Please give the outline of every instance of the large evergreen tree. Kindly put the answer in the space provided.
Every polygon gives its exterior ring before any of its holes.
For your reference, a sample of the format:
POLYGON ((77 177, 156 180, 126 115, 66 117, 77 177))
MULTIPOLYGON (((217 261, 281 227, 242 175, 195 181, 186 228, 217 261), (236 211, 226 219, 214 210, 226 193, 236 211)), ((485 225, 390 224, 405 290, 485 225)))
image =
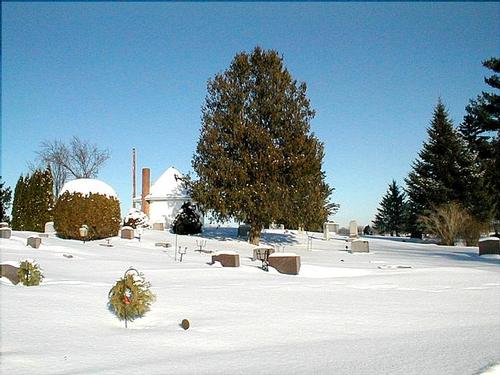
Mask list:
POLYGON ((18 180, 15 187, 14 194, 12 210, 12 228, 15 230, 24 230, 25 225, 24 221, 25 217, 25 209, 27 205, 26 198, 27 183, 26 182, 27 178, 21 175, 18 180))
POLYGON ((7 212, 9 208, 11 203, 12 193, 10 187, 4 187, 5 183, 1 180, 1 175, 0 177, 0 221, 9 221, 9 216, 8 218, 7 212))
POLYGON ((46 169, 44 170, 36 170, 32 177, 33 181, 30 181, 30 190, 34 191, 32 198, 32 205, 31 211, 34 219, 32 223, 32 230, 35 231, 43 232, 44 230, 45 223, 52 220, 52 209, 54 205, 53 192, 53 179, 50 169, 46 169))
POLYGON ((53 188, 52 175, 49 169, 43 170, 35 170, 33 174, 25 177, 21 176, 17 182, 14 194, 14 199, 12 213, 12 228, 16 230, 35 231, 40 232, 44 230, 44 224, 48 221, 52 221, 52 216, 51 212, 53 205, 53 188))
POLYGON ((324 156, 323 145, 316 137, 305 134, 297 134, 292 138, 288 139, 284 159, 288 161, 289 165, 287 173, 283 173, 284 183, 289 186, 289 198, 283 201, 282 215, 274 220, 290 228, 302 227, 306 230, 317 231, 322 231, 323 225, 329 215, 337 211, 339 205, 327 201, 333 190, 325 181, 325 175, 321 168, 321 164, 324 156))
MULTIPOLYGON (((487 204, 496 219, 500 221, 500 104, 500 95, 496 92, 484 92, 474 100, 470 100, 466 108, 466 114, 462 123, 459 128, 461 133, 467 141, 469 147, 478 155, 484 175, 483 183, 486 196, 478 197, 478 202, 483 202, 487 204)), ((485 78, 485 83, 495 90, 500 89, 500 58, 492 58, 483 62, 482 65, 496 73, 489 77, 485 78)))
POLYGON ((206 210, 211 210, 217 220, 226 220, 231 218, 248 223, 251 227, 250 242, 258 244, 262 227, 274 221, 286 219, 289 225, 317 226, 319 222, 325 221, 334 208, 328 200, 332 190, 325 182, 321 167, 323 155, 323 145, 310 131, 310 122, 315 115, 306 96, 306 83, 297 83, 284 66, 282 58, 273 50, 263 50, 257 47, 251 54, 243 52, 236 55, 228 69, 208 82, 208 93, 202 111, 202 130, 192 164, 199 179, 191 183, 192 197, 206 210))
POLYGON ((394 179, 388 188, 388 189, 381 202, 377 213, 373 222, 375 229, 382 234, 389 233, 393 236, 394 235, 399 236, 401 231, 405 228, 405 221, 406 217, 405 212, 405 192, 397 185, 394 179))
POLYGON ((443 103, 440 99, 435 108, 431 124, 428 130, 428 139, 419 153, 419 157, 413 164, 412 169, 405 181, 407 186, 406 190, 409 200, 409 229, 414 237, 421 236, 422 230, 418 223, 418 218, 433 208, 454 201, 461 203, 466 209, 474 211, 476 200, 481 188, 480 173, 475 155, 467 148, 465 142, 454 128, 443 103))

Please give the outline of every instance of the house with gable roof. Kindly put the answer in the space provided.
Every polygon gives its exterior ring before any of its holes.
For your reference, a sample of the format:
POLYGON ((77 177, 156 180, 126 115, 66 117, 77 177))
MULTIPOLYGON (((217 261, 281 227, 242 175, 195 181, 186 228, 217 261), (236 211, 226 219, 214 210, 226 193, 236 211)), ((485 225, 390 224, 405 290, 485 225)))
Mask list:
POLYGON ((166 229, 171 225, 183 203, 192 200, 183 186, 181 178, 183 177, 182 173, 173 167, 169 167, 156 181, 151 187, 150 182, 150 168, 143 168, 142 173, 142 193, 140 197, 134 197, 134 203, 140 205, 141 211, 148 215, 150 224, 159 223, 163 223, 166 229))

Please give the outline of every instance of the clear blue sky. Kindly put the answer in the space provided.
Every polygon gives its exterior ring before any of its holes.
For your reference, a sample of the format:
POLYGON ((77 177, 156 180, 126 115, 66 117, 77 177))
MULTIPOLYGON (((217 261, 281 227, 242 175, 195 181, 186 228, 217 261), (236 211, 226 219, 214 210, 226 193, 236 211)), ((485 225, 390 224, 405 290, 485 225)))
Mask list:
POLYGON ((251 51, 256 45, 279 51, 294 78, 307 83, 309 99, 316 112, 311 129, 325 144, 324 168, 328 182, 336 189, 333 198, 342 207, 333 219, 345 226, 352 218, 365 225, 372 220, 379 202, 392 178, 401 185, 426 136, 426 130, 438 97, 442 97, 456 125, 462 120, 467 101, 486 89, 482 78, 490 73, 480 65, 484 59, 499 55, 500 3, 7 3, 3 2, 2 7, 2 109, 1 175, 12 190, 20 174, 28 172, 27 163, 34 160, 40 141, 58 139, 66 141, 75 135, 109 149, 112 157, 98 177, 113 186, 122 200, 122 210, 128 210, 131 193, 131 148, 137 147, 138 167, 151 167, 153 182, 171 164, 185 173, 191 171, 191 160, 199 136, 201 107, 204 101, 207 80, 227 68, 234 55, 240 51, 251 51))

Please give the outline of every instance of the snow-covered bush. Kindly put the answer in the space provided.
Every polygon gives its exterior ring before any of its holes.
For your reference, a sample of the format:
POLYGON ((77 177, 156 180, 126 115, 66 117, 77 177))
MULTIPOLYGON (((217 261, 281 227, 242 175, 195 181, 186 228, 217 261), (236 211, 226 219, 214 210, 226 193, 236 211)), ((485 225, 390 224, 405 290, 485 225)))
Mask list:
POLYGON ((175 234, 181 234, 181 235, 201 233, 202 229, 202 225, 201 218, 200 214, 196 211, 196 206, 189 202, 185 202, 181 207, 172 225, 172 229, 175 234))
POLYGON ((84 195, 80 193, 71 193, 66 191, 59 197, 53 210, 54 220, 54 226, 58 236, 62 238, 73 239, 81 239, 79 229, 84 225, 88 225, 88 234, 85 240, 96 240, 118 235, 121 219, 119 201, 114 197, 110 197, 100 194, 92 194, 84 195))
POLYGON ((134 269, 130 269, 126 272, 124 277, 117 281, 108 294, 108 308, 121 320, 125 320, 125 326, 128 321, 132 321, 143 316, 150 310, 150 306, 155 300, 155 296, 150 290, 151 284, 145 280, 143 274, 138 272, 134 269))
POLYGON ((123 224, 124 228, 126 226, 130 227, 134 229, 139 228, 144 228, 149 226, 149 219, 147 215, 138 209, 136 208, 131 208, 128 213, 123 220, 123 224))
POLYGON ((19 282, 26 286, 38 286, 44 277, 41 269, 39 265, 35 261, 28 259, 20 262, 18 273, 19 282))

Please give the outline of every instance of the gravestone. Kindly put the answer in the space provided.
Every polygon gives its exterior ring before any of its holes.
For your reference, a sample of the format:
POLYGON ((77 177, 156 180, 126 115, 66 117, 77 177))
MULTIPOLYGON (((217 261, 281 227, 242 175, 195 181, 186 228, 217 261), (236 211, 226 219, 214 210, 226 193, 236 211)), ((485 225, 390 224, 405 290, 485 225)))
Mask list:
POLYGON ((496 254, 500 255, 500 238, 496 237, 490 237, 486 238, 480 239, 478 244, 479 250, 479 255, 496 254))
POLYGON ((216 261, 220 262, 223 267, 239 267, 240 265, 240 261, 239 254, 235 252, 231 251, 227 251, 223 252, 219 252, 212 255, 212 264, 216 262, 216 261))
POLYGON ((326 222, 323 225, 324 240, 329 240, 330 238, 330 233, 338 233, 339 228, 339 224, 332 222, 326 222))
POLYGON ((155 245, 155 247, 162 247, 166 248, 171 247, 171 243, 167 242, 156 242, 155 245))
POLYGON ((124 226, 126 227, 122 227, 121 231, 120 236, 122 239, 134 239, 134 230, 132 227, 124 226))
POLYGON ((253 249, 253 261, 258 260, 260 259, 258 255, 258 253, 262 253, 266 251, 268 252, 268 255, 274 253, 275 251, 275 249, 273 247, 269 246, 258 246, 253 249))
POLYGON ((11 265, 5 264, 0 264, 0 277, 4 277, 8 279, 16 286, 19 282, 18 272, 19 268, 11 265))
POLYGON ((269 266, 274 267, 278 272, 286 274, 295 275, 299 274, 301 263, 300 256, 294 253, 272 253, 268 258, 269 266))
POLYGON ((250 232, 251 226, 246 224, 241 224, 243 225, 239 225, 238 230, 238 237, 248 238, 250 232))
POLYGON ((162 231, 164 231, 164 223, 153 223, 153 230, 162 231))
POLYGON ((9 226, 10 225, 6 222, 0 222, 0 228, 8 228, 9 226))
POLYGON ((358 230, 357 223, 355 220, 351 220, 349 224, 349 237, 357 237, 358 235, 358 230))
POLYGON ((368 253, 369 251, 369 245, 368 241, 359 239, 358 239, 351 241, 351 253, 368 253))
POLYGON ((54 226, 54 222, 50 221, 50 222, 45 223, 44 232, 47 233, 54 233, 56 232, 54 226))
POLYGON ((10 239, 11 237, 11 232, 12 232, 10 228, 3 227, 1 228, 0 229, 0 238, 6 239, 10 239))
POLYGON ((31 236, 27 238, 27 246, 29 246, 33 248, 37 249, 40 247, 41 243, 41 238, 37 236, 31 236))

